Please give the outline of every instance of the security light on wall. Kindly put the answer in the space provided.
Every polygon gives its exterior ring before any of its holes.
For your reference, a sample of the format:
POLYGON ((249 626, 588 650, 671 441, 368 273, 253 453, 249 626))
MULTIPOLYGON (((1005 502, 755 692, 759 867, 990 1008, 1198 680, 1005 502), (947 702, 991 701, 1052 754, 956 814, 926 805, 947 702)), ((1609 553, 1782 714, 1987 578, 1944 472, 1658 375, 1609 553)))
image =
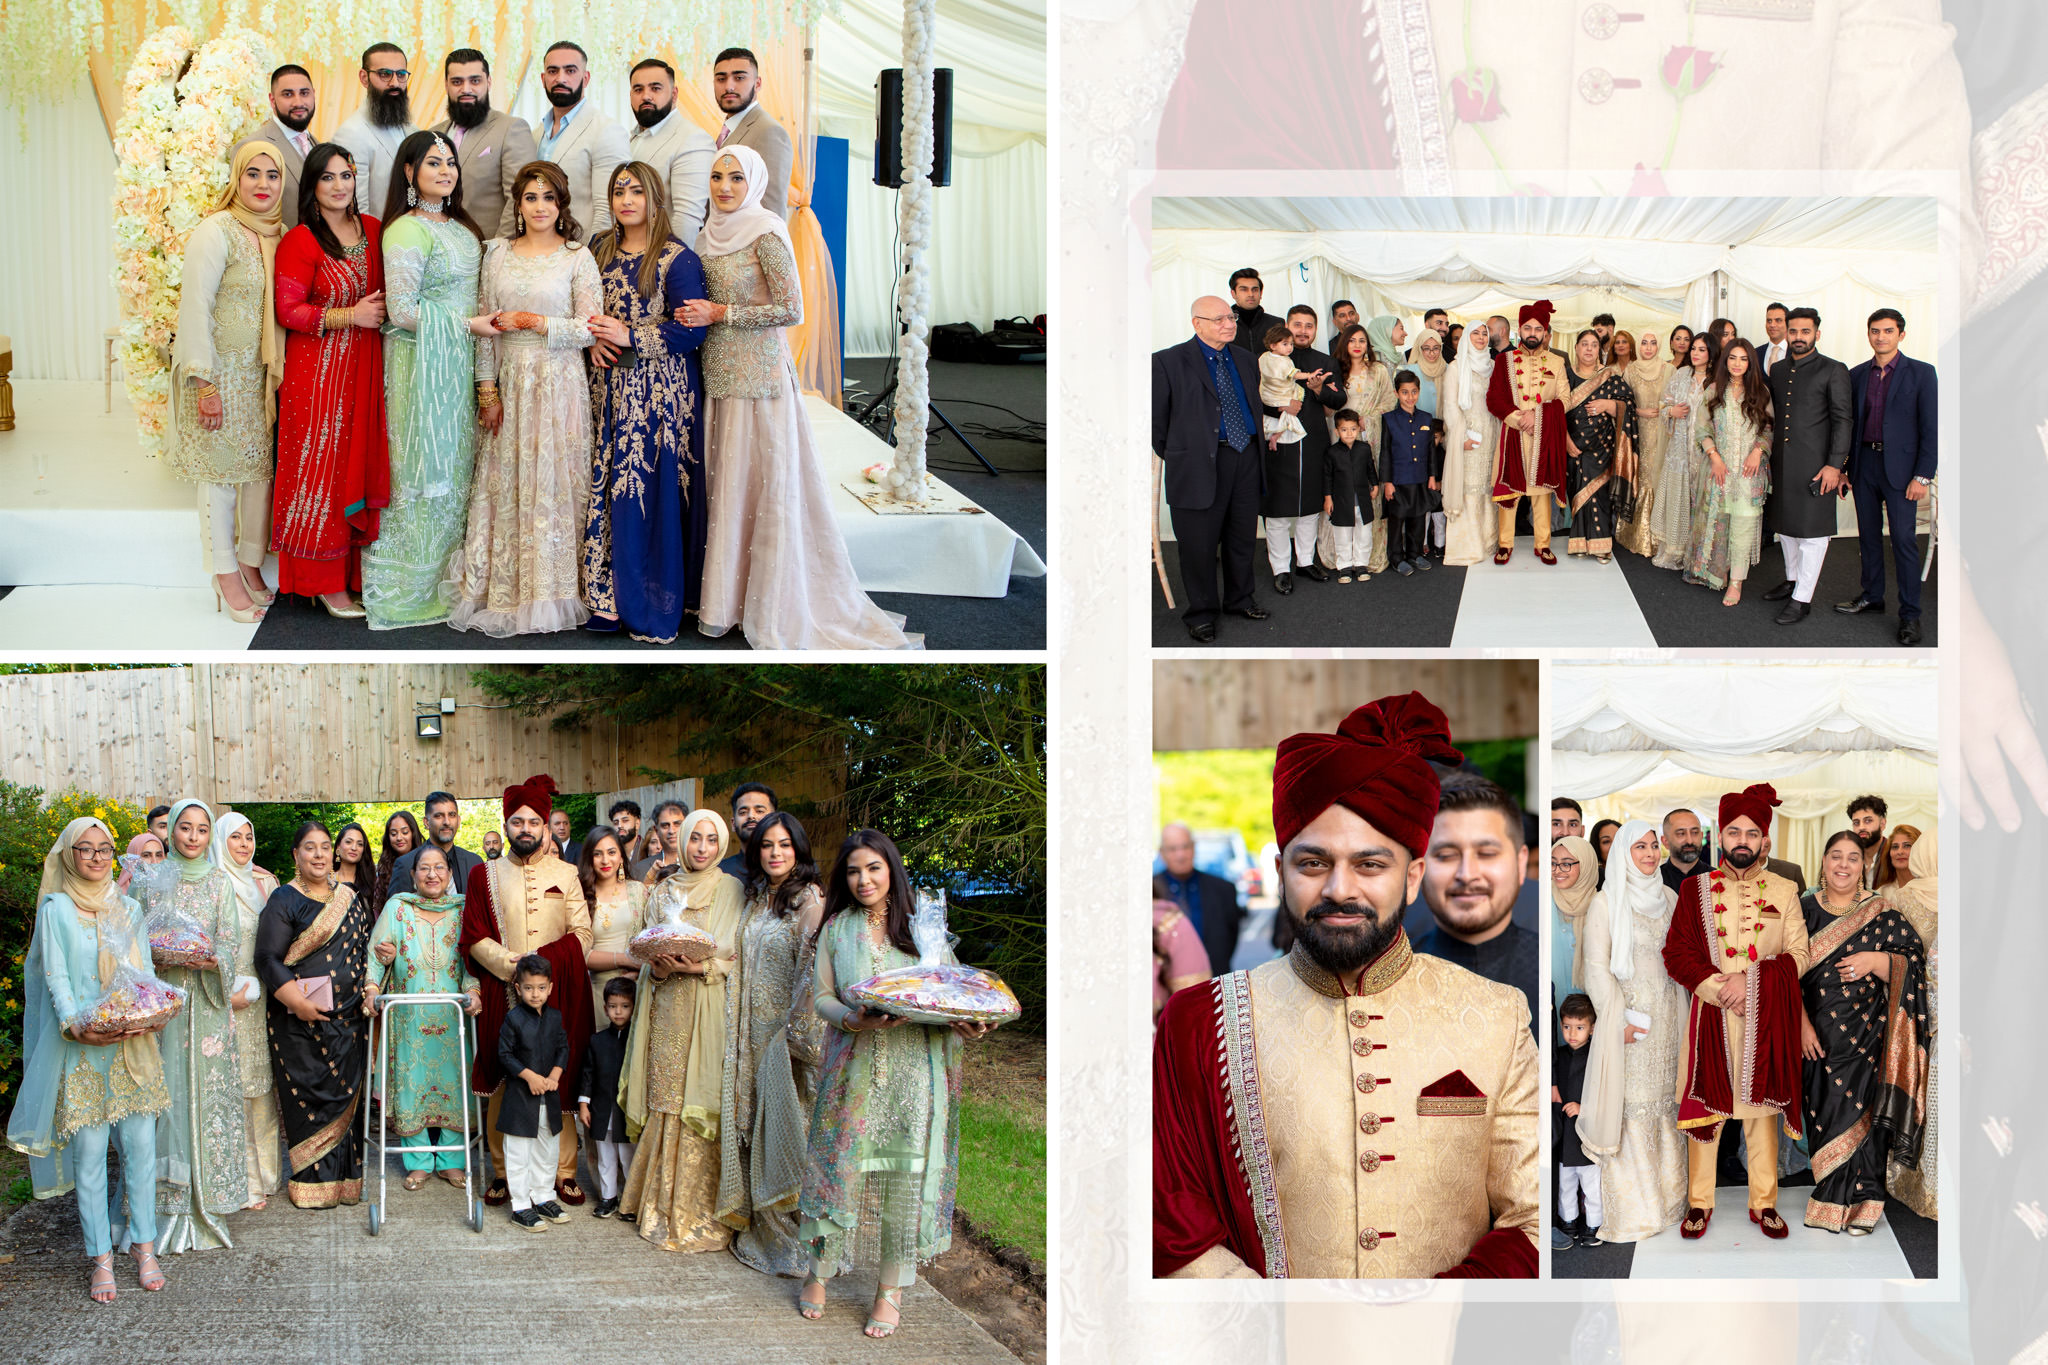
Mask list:
POLYGON ((457 705, 456 700, 452 697, 443 697, 440 701, 440 709, 443 715, 451 715, 455 712, 457 705))
POLYGON ((443 735, 443 722, 439 715, 429 713, 416 715, 416 729, 418 738, 438 740, 443 735))

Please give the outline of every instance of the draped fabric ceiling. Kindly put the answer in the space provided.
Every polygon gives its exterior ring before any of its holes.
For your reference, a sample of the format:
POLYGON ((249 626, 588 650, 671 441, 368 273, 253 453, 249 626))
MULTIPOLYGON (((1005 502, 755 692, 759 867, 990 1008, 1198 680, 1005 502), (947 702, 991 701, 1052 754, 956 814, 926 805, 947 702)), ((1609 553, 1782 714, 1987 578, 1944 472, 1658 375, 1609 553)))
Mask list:
POLYGON ((1159 198, 1153 204, 1154 329, 1157 346, 1187 334, 1187 302, 1203 293, 1224 294, 1231 270, 1251 265, 1267 279, 1266 309, 1278 313, 1297 301, 1323 309, 1336 297, 1352 297, 1365 313, 1391 312, 1415 318, 1424 308, 1444 307, 1466 321, 1541 295, 1559 304, 1558 326, 1576 326, 1593 312, 1630 304, 1640 325, 1701 324, 1724 312, 1760 335, 1762 304, 1777 298, 1840 315, 1832 334, 1838 353, 1861 341, 1861 319, 1880 302, 1900 307, 1909 318, 1909 341, 1934 342, 1937 231, 1934 201, 1924 198, 1444 198, 1159 198), (1916 313, 1927 324, 1916 334, 1910 324, 1916 313))
POLYGON ((1890 822, 1932 829, 1937 807, 1938 670, 1911 663, 1660 664, 1553 664, 1549 684, 1552 712, 1551 792, 1581 801, 1588 821, 1636 817, 1657 821, 1675 807, 1693 808, 1711 830, 1720 794, 1758 782, 1773 783, 1783 803, 1774 816, 1774 854, 1800 863, 1812 876, 1824 839, 1847 825, 1846 804, 1857 795, 1873 792, 1888 801, 1890 822))

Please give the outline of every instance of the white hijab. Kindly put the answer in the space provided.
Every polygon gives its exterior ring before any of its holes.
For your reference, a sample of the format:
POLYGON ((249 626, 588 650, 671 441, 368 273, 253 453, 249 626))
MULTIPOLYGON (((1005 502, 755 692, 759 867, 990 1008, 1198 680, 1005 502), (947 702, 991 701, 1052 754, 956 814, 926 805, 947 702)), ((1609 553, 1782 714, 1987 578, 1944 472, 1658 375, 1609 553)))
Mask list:
POLYGON ((1457 407, 1468 412, 1484 402, 1495 362, 1488 340, 1482 340, 1476 350, 1470 343, 1474 338, 1487 338, 1489 334, 1482 328, 1469 328, 1455 360, 1458 373, 1457 407))
POLYGON ((1630 846, 1645 834, 1654 833, 1657 827, 1643 819, 1626 820, 1615 836, 1608 854, 1604 892, 1609 909, 1611 943, 1609 968, 1616 980, 1625 982, 1633 979, 1633 919, 1636 915, 1657 916, 1664 914, 1668 890, 1659 871, 1640 872, 1629 857, 1630 846))
POLYGON ((234 858, 227 844, 228 836, 251 823, 247 816, 233 811, 221 815, 214 825, 210 850, 213 863, 225 870, 241 902, 260 913, 267 899, 256 881, 253 849, 249 862, 241 863, 234 858))
POLYGON ((794 250, 783 217, 761 206, 769 184, 769 170, 758 152, 746 146, 730 145, 715 152, 714 167, 729 156, 738 162, 746 183, 746 195, 740 206, 730 212, 722 211, 714 199, 708 201, 708 215, 694 248, 701 258, 731 255, 747 248, 761 237, 772 233, 780 238, 794 260, 794 250))

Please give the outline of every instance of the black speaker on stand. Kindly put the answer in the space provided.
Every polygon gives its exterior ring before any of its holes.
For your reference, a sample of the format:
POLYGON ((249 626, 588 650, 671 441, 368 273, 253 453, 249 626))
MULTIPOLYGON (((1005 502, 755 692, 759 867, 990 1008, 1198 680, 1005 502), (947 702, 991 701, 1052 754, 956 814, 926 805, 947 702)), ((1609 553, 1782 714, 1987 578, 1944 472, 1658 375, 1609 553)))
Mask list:
MULTIPOLYGON (((903 103, 903 71, 899 67, 881 71, 877 83, 877 113, 873 184, 896 191, 906 180, 902 157, 903 103)), ((951 68, 936 68, 933 73, 933 163, 929 182, 936 188, 950 186, 950 136, 953 72, 951 68)), ((935 404, 928 404, 932 416, 959 441, 993 477, 1001 473, 965 436, 935 404)), ((860 412, 858 420, 867 425, 869 418, 891 400, 898 385, 893 365, 887 386, 860 412)), ((908 327, 899 320, 899 334, 908 327)), ((893 418, 889 436, 893 445, 893 418)))

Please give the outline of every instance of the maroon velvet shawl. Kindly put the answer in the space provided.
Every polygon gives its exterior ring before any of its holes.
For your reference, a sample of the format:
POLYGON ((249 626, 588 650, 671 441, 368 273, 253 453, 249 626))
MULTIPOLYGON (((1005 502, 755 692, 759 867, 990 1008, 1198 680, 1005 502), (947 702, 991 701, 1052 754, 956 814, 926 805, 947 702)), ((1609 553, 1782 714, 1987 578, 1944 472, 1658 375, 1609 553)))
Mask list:
MULTIPOLYGON (((1506 423, 1505 418, 1518 410, 1511 374, 1516 353, 1511 351, 1497 357, 1489 384, 1488 407, 1495 417, 1503 419, 1495 465, 1496 476, 1490 495, 1495 502, 1510 502, 1535 490, 1528 487, 1523 456, 1524 433, 1506 423)), ((1537 486, 1554 490, 1565 487, 1565 409, 1562 401, 1552 398, 1542 403, 1541 441, 1534 465, 1537 486)))
MULTIPOLYGON (((503 982, 472 956, 474 945, 486 940, 502 942, 502 927, 491 898, 490 873, 495 864, 487 860, 471 870, 464 900, 459 950, 472 967, 480 983, 481 1012, 476 1021, 478 1044, 471 1075, 472 1090, 479 1095, 491 1095, 505 1079, 498 1058, 498 1038, 509 1008, 510 983, 503 982)), ((592 1006, 582 944, 571 932, 535 950, 550 962, 554 976, 548 1003, 560 1012, 568 1038, 569 1060, 560 1082, 563 1095, 575 1095, 580 1065, 592 1028, 592 1006)))

